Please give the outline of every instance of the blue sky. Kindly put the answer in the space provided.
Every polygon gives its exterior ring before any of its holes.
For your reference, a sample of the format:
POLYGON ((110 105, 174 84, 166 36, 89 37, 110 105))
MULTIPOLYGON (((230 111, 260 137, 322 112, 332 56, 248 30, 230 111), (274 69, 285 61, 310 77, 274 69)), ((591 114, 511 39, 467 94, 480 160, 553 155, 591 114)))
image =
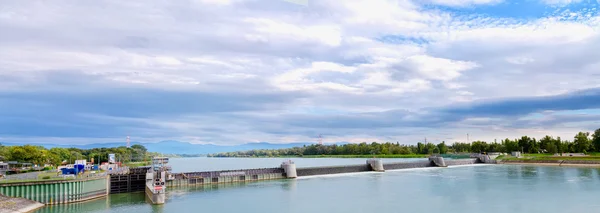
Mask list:
POLYGON ((549 135, 571 138, 579 131, 592 131, 600 127, 600 3, 595 0, 355 0, 349 1, 309 0, 307 6, 279 0, 69 1, 18 1, 0 0, 0 127, 0 142, 76 144, 124 141, 128 134, 134 141, 153 142, 168 140, 228 145, 255 142, 287 143, 316 141, 319 134, 324 135, 324 142, 398 141, 413 144, 427 137, 429 141, 464 141, 469 133, 471 141, 549 135))

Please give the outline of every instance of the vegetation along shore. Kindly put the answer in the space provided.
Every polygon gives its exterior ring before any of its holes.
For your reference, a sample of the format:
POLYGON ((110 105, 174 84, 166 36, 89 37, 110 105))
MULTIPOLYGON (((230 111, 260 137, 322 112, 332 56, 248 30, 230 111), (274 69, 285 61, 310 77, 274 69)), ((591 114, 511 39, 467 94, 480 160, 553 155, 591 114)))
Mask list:
MULTIPOLYGON (((378 143, 376 142, 368 143, 336 145, 320 145, 318 144, 284 149, 262 150, 255 150, 232 152, 228 152, 208 155, 208 157, 306 157, 314 158, 317 157, 367 157, 390 158, 425 157, 431 154, 468 153, 487 153, 494 152, 509 153, 513 151, 520 151, 524 153, 526 158, 552 158, 553 153, 585 153, 589 155, 595 155, 596 152, 600 152, 600 129, 597 129, 593 134, 586 132, 580 132, 575 135, 572 140, 564 140, 559 137, 546 136, 540 139, 526 136, 515 139, 505 139, 498 142, 475 141, 471 143, 457 142, 450 144, 443 142, 437 144, 420 142, 415 145, 406 145, 395 142, 378 143)), ((589 160, 600 160, 593 158, 585 158, 589 160)), ((571 159, 575 157, 562 156, 571 159)))

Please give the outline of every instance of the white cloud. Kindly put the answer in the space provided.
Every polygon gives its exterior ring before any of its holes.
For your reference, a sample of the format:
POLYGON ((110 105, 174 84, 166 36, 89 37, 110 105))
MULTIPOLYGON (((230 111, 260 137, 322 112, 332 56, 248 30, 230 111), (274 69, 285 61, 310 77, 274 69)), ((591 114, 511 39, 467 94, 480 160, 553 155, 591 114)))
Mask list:
POLYGON ((312 90, 321 88, 351 92, 357 92, 361 90, 354 87, 332 82, 318 82, 310 79, 311 75, 322 72, 352 73, 357 69, 354 67, 350 67, 334 63, 328 62, 313 62, 309 68, 305 68, 295 69, 275 77, 273 80, 274 85, 282 89, 291 90, 312 90))
POLYGON ((579 3, 583 1, 584 0, 542 0, 540 1, 546 4, 553 5, 566 5, 574 3, 579 3))
POLYGON ((431 3, 441 5, 450 6, 461 7, 474 5, 487 4, 496 4, 504 1, 502 0, 429 0, 431 3))
POLYGON ((407 59, 406 62, 409 67, 415 70, 425 77, 429 79, 439 80, 446 81, 451 80, 460 76, 462 71, 470 70, 478 66, 475 62, 456 61, 442 58, 437 58, 425 55, 415 55, 417 56, 412 56, 407 59))
MULTIPOLYGON (((490 98, 505 98, 550 95, 598 86, 600 62, 600 19, 592 10, 572 11, 549 11, 549 16, 535 19, 503 18, 469 13, 477 10, 460 8, 502 3, 498 0, 444 0, 418 1, 402 0, 312 1, 306 6, 235 0, 153 1, 103 1, 64 3, 34 0, 4 2, 0 14, 0 83, 0 90, 6 94, 22 92, 62 91, 67 96, 72 93, 125 88, 182 92, 195 99, 197 93, 219 96, 225 94, 275 94, 294 99, 271 103, 279 107, 251 111, 262 116, 250 118, 186 112, 172 118, 154 118, 142 124, 153 125, 145 132, 160 131, 170 132, 180 138, 199 142, 214 141, 298 141, 311 139, 306 135, 322 130, 317 127, 297 127, 267 115, 295 111, 299 105, 315 110, 298 112, 299 117, 318 116, 323 111, 334 110, 340 115, 350 114, 357 117, 374 111, 403 110, 426 112, 431 107, 440 107, 490 98), (212 132, 203 129, 222 125, 218 131, 236 130, 233 134, 206 136, 212 132), (457 13, 422 6, 427 3, 456 7, 457 13), (186 116, 193 116, 211 124, 199 124, 186 116), (273 120, 256 125, 260 118, 273 120), (269 127, 268 122, 282 124, 269 127)), ((364 129, 347 127, 329 131, 339 134, 331 139, 354 141, 383 139, 399 133, 383 124, 381 128, 364 129)), ((451 120, 449 128, 473 128, 461 125, 461 121, 451 120)), ((239 101, 239 97, 228 104, 213 106, 208 102, 205 107, 224 108, 239 101)), ((577 1, 546 1, 554 5, 563 5, 577 1)), ((406 131, 396 137, 409 139, 414 132, 406 131)), ((116 93, 115 100, 126 95, 116 93)), ((557 127, 551 131, 566 132, 557 127)), ((428 134, 426 128, 418 134, 428 134)), ((186 106, 185 102, 172 103, 186 106)))
POLYGON ((194 0, 195 2, 203 4, 207 4, 222 5, 229 5, 233 3, 233 0, 194 0))
POLYGON ((532 58, 528 57, 509 57, 505 59, 507 60, 506 61, 510 63, 520 65, 530 63, 536 61, 532 58))
MULTIPOLYGON (((263 35, 250 35, 250 39, 256 39, 257 36, 260 38, 266 38, 275 37, 272 39, 289 39, 291 43, 294 40, 301 42, 307 42, 315 41, 333 47, 340 45, 341 39, 340 31, 336 26, 328 25, 314 25, 305 27, 301 27, 293 24, 286 23, 264 18, 247 18, 242 21, 255 25, 255 31, 263 35)), ((258 39, 262 41, 266 39, 258 39)))

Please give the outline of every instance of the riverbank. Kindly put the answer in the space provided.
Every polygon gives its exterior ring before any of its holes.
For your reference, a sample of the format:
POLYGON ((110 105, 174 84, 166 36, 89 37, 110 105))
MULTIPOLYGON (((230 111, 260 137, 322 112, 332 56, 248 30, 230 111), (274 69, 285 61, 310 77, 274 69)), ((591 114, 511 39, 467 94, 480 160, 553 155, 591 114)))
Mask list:
POLYGON ((308 158, 426 158, 429 156, 427 155, 418 154, 416 155, 309 155, 301 156, 299 157, 308 158))
POLYGON ((226 157, 214 156, 210 156, 208 157, 215 158, 426 158, 430 155, 420 154, 413 154, 409 155, 293 155, 271 156, 230 156, 226 157))
POLYGON ((510 164, 527 165, 548 166, 571 167, 600 167, 600 159, 585 157, 556 157, 556 159, 549 159, 543 158, 537 159, 535 158, 531 159, 513 158, 503 159, 498 161, 498 164, 510 164))

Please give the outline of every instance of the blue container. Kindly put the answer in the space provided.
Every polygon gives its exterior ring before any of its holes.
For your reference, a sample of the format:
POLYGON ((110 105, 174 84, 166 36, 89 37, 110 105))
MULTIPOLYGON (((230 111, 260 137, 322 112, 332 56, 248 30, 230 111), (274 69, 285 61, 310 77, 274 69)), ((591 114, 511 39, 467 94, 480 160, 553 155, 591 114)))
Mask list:
POLYGON ((74 174, 75 174, 75 169, 71 168, 62 168, 61 170, 63 175, 74 174))

